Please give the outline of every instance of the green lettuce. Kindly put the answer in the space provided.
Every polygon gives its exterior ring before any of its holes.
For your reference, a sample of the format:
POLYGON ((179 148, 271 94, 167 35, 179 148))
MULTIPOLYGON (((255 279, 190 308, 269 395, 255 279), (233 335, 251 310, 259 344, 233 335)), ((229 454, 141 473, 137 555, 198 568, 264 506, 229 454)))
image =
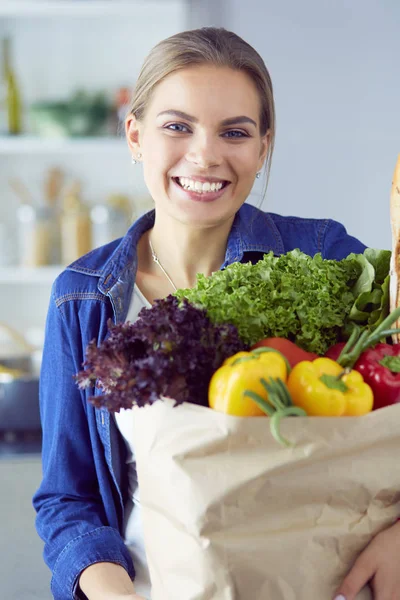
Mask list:
POLYGON ((278 257, 269 252, 257 263, 235 263, 209 277, 198 274, 196 286, 192 289, 178 290, 176 296, 206 310, 209 317, 215 324, 230 323, 235 325, 243 342, 249 346, 266 337, 283 337, 291 340, 306 350, 322 354, 334 343, 347 338, 355 322, 364 326, 376 326, 382 319, 388 305, 388 257, 386 251, 368 250, 362 255, 352 254, 340 261, 323 259, 319 253, 311 257, 296 249, 278 257))
POLYGON ((362 330, 366 328, 373 330, 382 322, 389 312, 389 286, 390 276, 389 276, 391 252, 387 250, 380 250, 369 248, 361 255, 351 254, 348 258, 354 258, 359 261, 362 268, 360 276, 353 289, 355 300, 345 324, 345 329, 348 334, 356 323, 362 330))

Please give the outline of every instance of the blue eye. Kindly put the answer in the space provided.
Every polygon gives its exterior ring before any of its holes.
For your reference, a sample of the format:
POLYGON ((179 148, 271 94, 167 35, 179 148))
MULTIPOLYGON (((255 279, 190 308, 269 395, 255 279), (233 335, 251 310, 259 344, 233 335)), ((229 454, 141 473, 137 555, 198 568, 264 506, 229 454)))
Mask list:
POLYGON ((230 138, 237 138, 250 137, 245 132, 238 130, 232 130, 225 132, 223 135, 230 138))
POLYGON ((167 125, 166 124, 165 128, 171 131, 178 132, 182 132, 186 133, 190 131, 187 126, 184 125, 180 123, 172 123, 167 125))

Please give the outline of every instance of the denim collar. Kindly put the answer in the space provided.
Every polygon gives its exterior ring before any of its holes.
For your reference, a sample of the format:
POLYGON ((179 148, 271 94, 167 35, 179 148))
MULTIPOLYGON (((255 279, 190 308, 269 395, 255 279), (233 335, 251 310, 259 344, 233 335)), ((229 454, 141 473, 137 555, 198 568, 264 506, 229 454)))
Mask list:
MULTIPOLYGON (((97 288, 106 295, 118 282, 125 282, 136 273, 137 263, 137 256, 136 249, 141 236, 154 225, 156 211, 152 210, 141 217, 132 225, 125 236, 115 248, 112 254, 102 258, 103 254, 95 250, 74 262, 68 269, 78 272, 89 274, 100 278, 97 288)), ((236 215, 229 235, 224 263, 220 267, 224 268, 234 262, 242 261, 246 252, 259 252, 263 254, 271 251, 276 255, 282 254, 284 250, 281 236, 271 215, 262 211, 251 205, 245 203, 239 210, 236 215)))
POLYGON ((224 263, 221 268, 224 268, 234 262, 238 262, 242 261, 246 252, 259 252, 263 254, 267 253, 271 251, 276 255, 281 255, 284 251, 282 239, 273 219, 270 215, 253 206, 248 204, 244 204, 237 213, 234 220, 228 240, 227 248, 224 263))

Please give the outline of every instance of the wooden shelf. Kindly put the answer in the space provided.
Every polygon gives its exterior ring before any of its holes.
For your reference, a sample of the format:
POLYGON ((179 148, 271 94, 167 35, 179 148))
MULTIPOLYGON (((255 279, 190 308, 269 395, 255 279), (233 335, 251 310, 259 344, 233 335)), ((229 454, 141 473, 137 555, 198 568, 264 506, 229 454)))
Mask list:
POLYGON ((0 137, 0 154, 21 154, 40 153, 101 152, 110 152, 121 151, 128 154, 129 150, 125 139, 117 137, 100 137, 68 138, 43 138, 23 135, 21 136, 9 136, 0 137))
POLYGON ((56 16, 85 17, 128 17, 137 16, 141 14, 151 14, 161 6, 184 7, 188 0, 1 0, 0 5, 0 17, 52 17, 56 16))
POLYGON ((36 284, 51 285, 56 278, 62 271, 65 267, 58 265, 50 266, 36 267, 20 267, 16 266, 4 267, 0 267, 0 284, 36 284))

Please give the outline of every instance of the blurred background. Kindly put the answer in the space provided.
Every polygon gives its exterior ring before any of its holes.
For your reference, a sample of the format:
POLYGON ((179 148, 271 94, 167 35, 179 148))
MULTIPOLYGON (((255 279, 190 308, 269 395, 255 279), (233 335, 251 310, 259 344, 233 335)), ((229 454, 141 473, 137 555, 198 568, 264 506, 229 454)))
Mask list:
MULTIPOLYGON (((400 5, 397 0, 245 0, 29 0, 0 0, 0 483, 0 597, 10 600, 49 600, 49 574, 41 559, 42 545, 34 531, 31 497, 40 480, 40 430, 37 397, 43 331, 51 284, 64 265, 92 248, 122 236, 133 220, 152 206, 138 165, 134 167, 120 128, 143 58, 158 41, 181 30, 208 25, 223 26, 240 34, 258 50, 269 68, 274 85, 277 114, 277 137, 269 187, 261 207, 279 214, 334 218, 344 223, 348 231, 372 247, 390 248, 389 196, 393 171, 400 148, 400 98, 399 55, 400 5)), ((262 182, 256 184, 249 201, 259 203, 263 193, 262 182)))

